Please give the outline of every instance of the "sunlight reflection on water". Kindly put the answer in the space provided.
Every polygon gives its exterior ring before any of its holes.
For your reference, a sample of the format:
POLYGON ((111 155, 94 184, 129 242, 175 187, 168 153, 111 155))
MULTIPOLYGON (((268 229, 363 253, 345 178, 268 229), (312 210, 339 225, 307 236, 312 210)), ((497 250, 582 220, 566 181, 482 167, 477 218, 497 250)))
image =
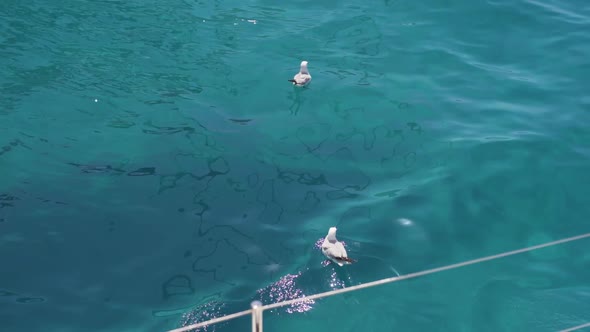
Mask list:
MULTIPOLYGON (((180 326, 186 326, 209 320, 225 315, 222 311, 226 305, 223 303, 216 301, 213 301, 200 305, 196 307, 192 310, 182 315, 179 327, 180 326)), ((217 327, 224 325, 224 323, 221 323, 190 330, 192 332, 211 332, 215 331, 217 327)))
MULTIPOLYGON (((296 286, 296 279, 301 275, 301 271, 297 274, 288 274, 282 277, 276 282, 267 287, 264 288, 257 291, 260 297, 264 300, 263 303, 274 303, 303 297, 305 295, 301 289, 296 286)), ((296 303, 289 306, 284 310, 288 313, 311 311, 312 306, 315 302, 314 300, 308 300, 296 303)))

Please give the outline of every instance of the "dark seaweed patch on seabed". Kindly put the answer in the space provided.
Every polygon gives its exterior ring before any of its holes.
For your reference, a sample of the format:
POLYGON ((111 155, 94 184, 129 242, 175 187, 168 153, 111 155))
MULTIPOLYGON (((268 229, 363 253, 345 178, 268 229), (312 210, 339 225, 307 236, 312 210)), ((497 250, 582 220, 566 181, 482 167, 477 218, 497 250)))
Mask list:
POLYGON ((46 300, 45 298, 34 296, 32 297, 24 296, 21 294, 6 290, 0 290, 0 297, 17 297, 14 301, 21 304, 38 303, 45 302, 46 300))
POLYGON ((127 175, 130 176, 143 176, 154 175, 156 171, 156 168, 154 167, 143 167, 145 168, 140 168, 134 171, 129 172, 127 175))
POLYGON ((17 298, 15 301, 18 303, 24 304, 35 303, 39 303, 47 301, 43 298, 39 297, 20 297, 22 298, 17 298))
POLYGON ((6 207, 14 207, 14 201, 19 200, 20 200, 20 198, 6 194, 0 194, 0 209, 2 209, 6 207))
POLYGON ((112 172, 123 173, 126 171, 119 169, 111 167, 113 166, 107 165, 94 165, 84 164, 72 163, 68 163, 68 164, 79 168, 82 172, 87 173, 110 173, 112 172))
POLYGON ((7 153, 12 150, 12 148, 17 146, 22 143, 21 141, 17 139, 14 139, 7 144, 1 147, 0 148, 0 156, 1 156, 6 153, 7 153))
POLYGON ((179 295, 191 295, 195 293, 195 289, 192 284, 191 277, 184 275, 175 275, 167 280, 167 281, 163 283, 162 288, 163 295, 163 299, 167 299, 167 298, 179 295))
POLYGON ((14 296, 19 294, 14 293, 10 291, 2 290, 0 290, 0 297, 14 296))
MULTIPOLYGON (((87 173, 114 173, 121 174, 127 172, 124 170, 119 168, 115 168, 110 165, 92 165, 88 164, 68 163, 68 164, 79 168, 82 172, 87 173)), ((128 176, 146 176, 153 175, 157 172, 155 167, 143 167, 127 173, 128 176)))

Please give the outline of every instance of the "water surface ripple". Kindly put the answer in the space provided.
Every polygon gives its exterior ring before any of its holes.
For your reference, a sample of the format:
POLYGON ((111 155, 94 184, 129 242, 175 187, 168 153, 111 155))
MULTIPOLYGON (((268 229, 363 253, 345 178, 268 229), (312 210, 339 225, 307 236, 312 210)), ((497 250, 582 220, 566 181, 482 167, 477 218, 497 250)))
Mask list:
MULTIPOLYGON (((267 303, 413 272, 588 232, 590 168, 590 78, 590 6, 583 0, 474 1, 302 1, 277 4, 266 0, 232 1, 7 1, 0 9, 0 255, 5 270, 0 275, 0 320, 3 331, 161 331, 246 309, 255 298, 267 303), (358 263, 342 268, 327 263, 316 246, 332 225, 358 263), (295 89, 288 81, 306 59, 314 80, 308 89, 295 89)), ((266 312, 266 330, 417 331, 554 331, 588 322, 588 242, 582 241, 413 280, 266 312)), ((227 332, 249 327, 246 318, 207 329, 227 332)))

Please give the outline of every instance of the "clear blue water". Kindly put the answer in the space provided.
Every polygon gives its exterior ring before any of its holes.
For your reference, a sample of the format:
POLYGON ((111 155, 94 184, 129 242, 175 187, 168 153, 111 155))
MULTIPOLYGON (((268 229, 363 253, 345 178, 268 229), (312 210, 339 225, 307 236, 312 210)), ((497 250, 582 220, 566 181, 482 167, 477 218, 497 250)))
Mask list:
MULTIPOLYGON (((247 309, 251 300, 260 299, 266 303, 421 270, 588 232, 590 212, 590 93, 590 4, 583 0, 473 1, 295 1, 278 3, 269 1, 19 1, 7 0, 0 10, 0 331, 163 331, 205 318, 247 309), (315 245, 333 225, 357 263, 343 268, 327 265, 315 245), (307 89, 294 88, 287 80, 297 72, 300 60, 307 60, 314 80, 307 89)), ((553 331, 590 321, 589 242, 585 240, 518 256, 265 313, 265 331, 553 331)), ((207 331, 245 331, 251 325, 246 317, 207 331)))

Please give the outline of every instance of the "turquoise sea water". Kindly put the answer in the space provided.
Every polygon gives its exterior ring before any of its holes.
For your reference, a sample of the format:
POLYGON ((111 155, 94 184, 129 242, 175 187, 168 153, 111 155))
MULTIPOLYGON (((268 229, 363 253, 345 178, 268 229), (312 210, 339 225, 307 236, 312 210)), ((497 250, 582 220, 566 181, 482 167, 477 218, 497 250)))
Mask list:
MULTIPOLYGON (((7 1, 0 6, 0 331, 164 331, 200 320, 247 309, 253 299, 271 302, 413 272, 549 241, 590 231, 590 93, 590 3, 581 0, 477 1, 253 1, 7 1), (333 225, 358 263, 340 268, 326 263, 316 244, 333 225), (314 80, 307 89, 294 88, 287 80, 297 72, 300 60, 307 60, 314 80)), ((265 313, 265 331, 554 331, 590 321, 590 241, 582 241, 265 313)), ((206 331, 247 331, 251 325, 248 316, 206 331)))

